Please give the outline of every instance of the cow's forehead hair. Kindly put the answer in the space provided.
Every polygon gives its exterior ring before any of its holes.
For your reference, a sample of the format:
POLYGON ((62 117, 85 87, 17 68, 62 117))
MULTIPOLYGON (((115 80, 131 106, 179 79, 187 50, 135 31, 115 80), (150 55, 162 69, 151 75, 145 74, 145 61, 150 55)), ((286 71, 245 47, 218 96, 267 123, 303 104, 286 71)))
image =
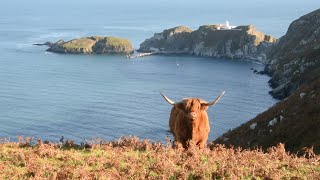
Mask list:
POLYGON ((186 98, 188 99, 184 99, 184 104, 186 109, 193 110, 199 110, 201 106, 200 100, 201 102, 201 100, 197 98, 186 98))

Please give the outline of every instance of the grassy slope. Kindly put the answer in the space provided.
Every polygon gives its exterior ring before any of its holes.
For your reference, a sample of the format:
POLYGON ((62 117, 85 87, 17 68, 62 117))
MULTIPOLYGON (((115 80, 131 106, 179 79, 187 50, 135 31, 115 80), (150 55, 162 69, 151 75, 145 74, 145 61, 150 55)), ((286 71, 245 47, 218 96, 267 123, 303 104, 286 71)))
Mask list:
POLYGON ((126 47, 131 47, 131 42, 127 39, 120 38, 116 37, 105 37, 100 40, 103 40, 105 42, 110 46, 117 47, 121 46, 126 47))
POLYGON ((62 44, 62 48, 63 47, 67 49, 71 49, 86 48, 90 48, 98 41, 102 40, 108 43, 108 45, 113 46, 131 46, 131 42, 127 39, 120 38, 116 37, 108 37, 92 36, 94 37, 90 37, 75 39, 71 40, 62 44))
POLYGON ((95 43, 95 41, 89 38, 81 38, 77 39, 71 40, 67 42, 62 44, 62 47, 66 49, 75 49, 84 48, 91 49, 91 48, 95 43))
POLYGON ((183 33, 191 33, 192 31, 193 30, 185 26, 178 26, 176 27, 172 27, 174 28, 167 29, 162 32, 165 37, 170 36, 174 34, 183 33))
POLYGON ((128 52, 132 52, 133 48, 130 41, 127 39, 120 38, 116 37, 111 37, 91 36, 93 37, 88 37, 75 39, 65 42, 64 42, 53 47, 52 51, 54 52, 71 53, 83 53, 87 54, 94 53, 109 53, 109 51, 107 52, 100 52, 101 50, 106 49, 110 49, 111 52, 117 53, 128 52), (94 47, 98 44, 97 43, 99 44, 99 48, 94 47))
POLYGON ((278 179, 282 178, 287 179, 293 178, 314 179, 320 176, 320 157, 309 152, 308 158, 289 155, 284 151, 283 145, 269 149, 267 153, 257 150, 245 150, 226 148, 220 145, 212 145, 208 148, 200 151, 194 148, 189 148, 188 150, 176 149, 157 143, 151 143, 147 141, 141 141, 136 138, 126 138, 113 142, 107 142, 102 144, 87 146, 87 148, 74 145, 70 142, 62 144, 46 144, 39 142, 35 145, 31 146, 28 142, 15 143, 9 142, 0 144, 0 179, 27 179, 31 178, 38 179, 253 179, 278 179))

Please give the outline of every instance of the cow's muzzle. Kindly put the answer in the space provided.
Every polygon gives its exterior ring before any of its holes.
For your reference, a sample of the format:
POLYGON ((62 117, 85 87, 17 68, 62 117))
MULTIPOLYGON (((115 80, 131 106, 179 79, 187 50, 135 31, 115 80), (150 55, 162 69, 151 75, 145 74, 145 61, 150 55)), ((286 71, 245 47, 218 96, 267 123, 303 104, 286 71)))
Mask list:
POLYGON ((189 114, 189 118, 194 119, 198 118, 197 117, 197 113, 193 112, 190 112, 189 114))

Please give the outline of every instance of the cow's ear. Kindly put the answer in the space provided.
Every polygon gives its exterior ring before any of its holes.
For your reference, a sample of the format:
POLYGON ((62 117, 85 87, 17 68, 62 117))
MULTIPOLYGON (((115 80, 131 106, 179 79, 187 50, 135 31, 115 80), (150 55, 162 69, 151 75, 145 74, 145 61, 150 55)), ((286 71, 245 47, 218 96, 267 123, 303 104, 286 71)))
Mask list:
POLYGON ((201 103, 201 110, 207 110, 208 109, 208 105, 204 103, 201 103))

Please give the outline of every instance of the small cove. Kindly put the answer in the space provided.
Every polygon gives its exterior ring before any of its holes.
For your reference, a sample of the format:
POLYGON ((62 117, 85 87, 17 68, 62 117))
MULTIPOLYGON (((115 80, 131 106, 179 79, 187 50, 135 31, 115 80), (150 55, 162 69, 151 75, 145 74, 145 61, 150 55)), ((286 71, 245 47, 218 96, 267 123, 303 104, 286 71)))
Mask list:
POLYGON ((227 92, 219 104, 209 109, 208 113, 211 120, 211 126, 210 141, 228 130, 241 124, 273 105, 276 101, 267 93, 270 89, 267 83, 269 77, 256 74, 252 72, 251 68, 258 69, 264 68, 261 64, 243 61, 181 56, 151 56, 129 60, 122 56, 88 55, 62 55, 41 52, 32 54, 36 58, 25 61, 23 52, 20 58, 8 61, 2 61, 0 80, 1 84, 0 97, 2 103, 0 107, 2 114, 0 119, 2 126, 0 136, 14 138, 19 135, 52 140, 57 140, 62 136, 81 142, 86 139, 101 138, 108 140, 116 139, 122 136, 132 135, 153 140, 164 140, 168 135, 168 120, 171 108, 162 98, 158 92, 162 92, 174 100, 179 100, 185 97, 197 97, 212 101, 223 89, 227 92), (12 64, 19 64, 15 68, 12 64))

